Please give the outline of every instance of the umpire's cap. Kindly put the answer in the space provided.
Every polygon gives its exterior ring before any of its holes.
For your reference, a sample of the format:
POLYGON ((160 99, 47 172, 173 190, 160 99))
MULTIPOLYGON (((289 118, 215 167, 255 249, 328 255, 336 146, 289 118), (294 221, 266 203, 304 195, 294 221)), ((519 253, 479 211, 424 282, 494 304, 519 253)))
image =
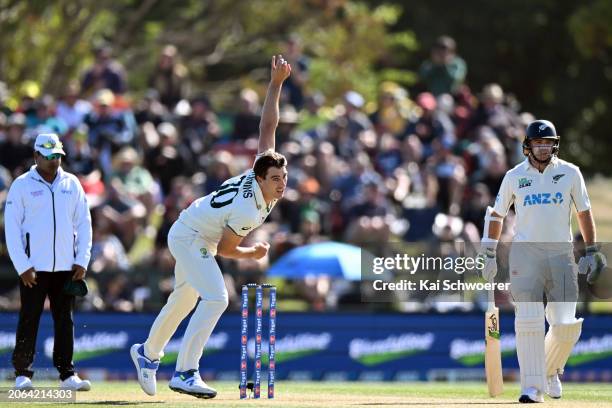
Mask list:
POLYGON ((85 280, 68 280, 65 284, 63 290, 65 294, 82 297, 88 294, 88 286, 85 280))

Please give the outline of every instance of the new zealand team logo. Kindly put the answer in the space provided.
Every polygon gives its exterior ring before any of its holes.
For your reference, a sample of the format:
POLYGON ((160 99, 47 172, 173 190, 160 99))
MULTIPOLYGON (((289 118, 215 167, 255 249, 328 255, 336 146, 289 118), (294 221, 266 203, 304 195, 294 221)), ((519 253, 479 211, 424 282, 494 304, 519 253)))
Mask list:
POLYGON ((566 174, 559 174, 554 176, 553 177, 553 183, 556 184, 560 181, 559 180, 566 174))
POLYGON ((528 187, 532 185, 532 180, 530 179, 524 178, 520 178, 518 182, 519 182, 519 189, 521 188, 528 187))

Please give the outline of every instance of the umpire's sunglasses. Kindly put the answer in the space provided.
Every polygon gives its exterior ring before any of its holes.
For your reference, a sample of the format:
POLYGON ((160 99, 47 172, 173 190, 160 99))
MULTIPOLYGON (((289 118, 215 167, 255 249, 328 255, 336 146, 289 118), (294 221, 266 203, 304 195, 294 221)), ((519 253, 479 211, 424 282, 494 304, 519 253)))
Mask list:
POLYGON ((39 153, 41 157, 48 161, 59 159, 62 157, 62 154, 58 153, 54 153, 49 155, 43 155, 39 153))

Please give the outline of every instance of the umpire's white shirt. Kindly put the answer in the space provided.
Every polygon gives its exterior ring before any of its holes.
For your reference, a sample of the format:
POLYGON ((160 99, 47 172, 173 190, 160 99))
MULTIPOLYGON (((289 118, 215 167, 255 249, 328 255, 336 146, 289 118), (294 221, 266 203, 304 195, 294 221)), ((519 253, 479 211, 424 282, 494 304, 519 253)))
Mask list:
POLYGON ((5 208, 5 232, 8 251, 15 268, 20 275, 31 267, 38 271, 70 271, 74 263, 87 268, 91 256, 92 234, 91 219, 85 194, 76 176, 59 169, 56 177, 52 184, 47 183, 37 171, 36 166, 32 166, 30 171, 17 178, 10 187, 5 208))
POLYGON ((572 202, 578 212, 590 210, 590 203, 583 177, 578 167, 554 156, 550 163, 542 173, 532 166, 527 159, 506 173, 496 199, 494 208, 495 212, 505 217, 511 204, 514 204, 516 215, 514 242, 571 242, 573 238, 571 230, 571 208, 572 202))

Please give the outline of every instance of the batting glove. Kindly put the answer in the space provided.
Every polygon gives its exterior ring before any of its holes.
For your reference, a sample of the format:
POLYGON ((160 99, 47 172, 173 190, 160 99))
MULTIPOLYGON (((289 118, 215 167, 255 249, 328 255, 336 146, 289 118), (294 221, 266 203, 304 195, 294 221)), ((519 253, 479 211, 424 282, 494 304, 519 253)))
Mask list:
POLYGON ((483 278, 487 281, 492 282, 497 273, 496 253, 496 249, 499 241, 494 239, 483 237, 481 243, 481 251, 479 255, 478 265, 484 265, 481 272, 483 278))
POLYGON ((586 248, 586 255, 580 258, 578 265, 578 269, 580 274, 587 274, 587 282, 592 285, 599 277, 601 273, 607 265, 607 261, 605 255, 598 250, 597 246, 591 245, 586 248))
POLYGON ((482 271, 482 275, 485 280, 491 282, 497 274, 496 250, 492 248, 486 248, 483 253, 479 254, 480 261, 479 264, 484 264, 482 271))

